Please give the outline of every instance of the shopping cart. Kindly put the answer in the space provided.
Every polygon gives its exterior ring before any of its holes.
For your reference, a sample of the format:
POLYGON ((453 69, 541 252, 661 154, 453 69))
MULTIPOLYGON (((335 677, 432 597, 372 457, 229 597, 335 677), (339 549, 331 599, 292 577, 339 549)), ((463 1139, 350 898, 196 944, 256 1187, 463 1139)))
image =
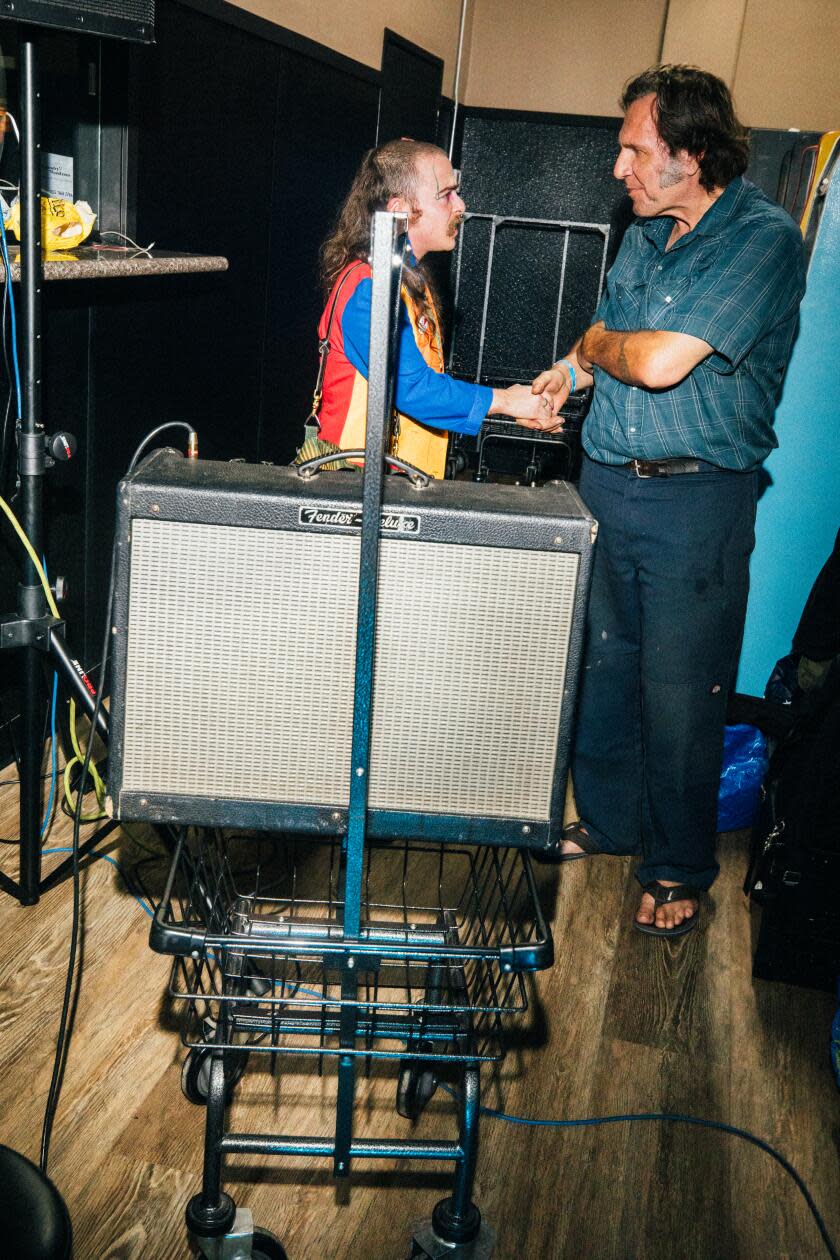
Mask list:
POLYGON ((347 1175, 352 1159, 422 1158, 454 1164, 454 1191, 414 1233, 412 1256, 490 1256, 493 1237, 472 1201, 478 1129, 480 1065, 504 1056, 503 1026, 528 1008, 525 974, 551 965, 553 954, 527 851, 522 849, 372 842, 365 850, 360 925, 357 939, 348 944, 344 936, 346 857, 339 839, 319 841, 186 830, 181 835, 150 938, 154 949, 174 956, 169 993, 183 1006, 182 1038, 190 1048, 182 1077, 186 1095, 207 1107, 204 1181, 187 1214, 188 1226, 207 1257, 239 1254, 207 1236, 208 1223, 223 1229, 229 1248, 250 1236, 252 1258, 283 1256, 278 1240, 253 1228, 247 1213, 239 1213, 221 1187, 223 1156, 233 1153, 330 1156, 336 1177, 347 1175), (251 1053, 306 1056, 339 1061, 335 1132, 333 1139, 224 1131, 225 1107, 251 1053), (448 1142, 395 1137, 376 1139, 353 1137, 355 1066, 358 1061, 398 1060, 396 1111, 414 1121, 437 1089, 440 1072, 456 1070, 459 1101, 458 1137, 448 1142))
POLYGON ((412 1234, 414 1257, 484 1260, 492 1252, 493 1235, 473 1202, 481 1065, 504 1056, 504 1028, 527 1009, 527 975, 552 963, 552 945, 539 904, 528 848, 556 851, 561 843, 565 779, 595 524, 572 488, 559 485, 544 491, 431 482, 415 469, 384 482, 382 457, 390 408, 405 221, 382 212, 374 226, 370 376, 364 474, 317 471, 321 460, 290 470, 184 461, 161 451, 122 483, 119 495, 109 791, 119 817, 182 826, 151 935, 153 949, 173 957, 171 994, 181 1005, 187 1054, 182 1081, 187 1097, 206 1105, 203 1183, 187 1207, 187 1227, 206 1260, 277 1260, 285 1250, 222 1190, 223 1161, 234 1153, 330 1158, 335 1177, 346 1177, 354 1159, 424 1159, 453 1165, 453 1190, 412 1234), (292 1054, 336 1069, 335 1129, 328 1137, 227 1131, 224 1111, 250 1057, 261 1053, 286 1064, 292 1054), (391 1062, 397 1079, 396 1109, 416 1121, 443 1076, 458 1097, 458 1131, 452 1140, 353 1134, 357 1072, 391 1062), (238 704, 229 706, 228 676, 238 681, 238 704), (533 690, 533 662, 541 659, 540 695, 533 690))

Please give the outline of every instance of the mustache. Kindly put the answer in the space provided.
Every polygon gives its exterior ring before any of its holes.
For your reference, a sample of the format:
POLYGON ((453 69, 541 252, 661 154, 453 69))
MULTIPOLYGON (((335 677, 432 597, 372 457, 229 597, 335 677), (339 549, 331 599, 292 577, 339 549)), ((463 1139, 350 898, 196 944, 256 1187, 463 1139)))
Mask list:
POLYGON ((449 225, 448 230, 451 235, 454 235, 463 221, 464 217, 463 212, 458 212, 453 217, 449 225))

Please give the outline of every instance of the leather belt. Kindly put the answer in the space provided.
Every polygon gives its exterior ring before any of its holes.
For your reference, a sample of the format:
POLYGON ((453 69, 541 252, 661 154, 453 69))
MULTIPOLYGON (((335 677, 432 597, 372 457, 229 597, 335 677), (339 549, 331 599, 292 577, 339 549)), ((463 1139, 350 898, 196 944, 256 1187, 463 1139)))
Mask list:
POLYGON ((707 462, 691 458, 672 458, 659 460, 646 460, 634 459, 623 466, 633 470, 639 478, 661 477, 681 474, 698 473, 712 468, 707 462))

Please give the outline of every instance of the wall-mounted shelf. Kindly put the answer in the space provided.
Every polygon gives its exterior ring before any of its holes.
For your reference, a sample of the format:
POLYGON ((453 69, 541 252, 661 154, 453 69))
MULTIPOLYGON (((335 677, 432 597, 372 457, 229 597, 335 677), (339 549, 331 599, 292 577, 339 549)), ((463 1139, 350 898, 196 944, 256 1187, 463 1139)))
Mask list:
MULTIPOLYGON (((98 245, 82 245, 78 249, 43 255, 43 276, 45 281, 196 273, 227 271, 229 261, 223 256, 199 255, 98 245)), ((20 247, 9 245, 13 282, 20 279, 19 259, 20 247)), ((5 268, 0 261, 0 280, 5 281, 5 268)))

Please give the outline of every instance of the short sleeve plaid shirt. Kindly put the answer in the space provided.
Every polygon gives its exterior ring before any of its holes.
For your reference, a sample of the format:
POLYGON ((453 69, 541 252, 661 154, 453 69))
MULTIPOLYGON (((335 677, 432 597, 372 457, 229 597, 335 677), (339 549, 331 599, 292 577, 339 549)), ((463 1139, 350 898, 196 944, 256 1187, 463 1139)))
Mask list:
POLYGON ((804 251, 798 227, 786 212, 740 176, 730 183, 692 231, 665 250, 674 221, 668 216, 636 220, 627 230, 594 318, 613 331, 663 330, 690 334, 711 344, 714 352, 676 386, 656 391, 623 384, 596 366, 594 399, 584 426, 583 445, 590 457, 611 465, 631 460, 693 456, 725 468, 745 470, 757 467, 777 443, 773 430, 774 412, 797 327, 797 312, 805 287, 804 251))

